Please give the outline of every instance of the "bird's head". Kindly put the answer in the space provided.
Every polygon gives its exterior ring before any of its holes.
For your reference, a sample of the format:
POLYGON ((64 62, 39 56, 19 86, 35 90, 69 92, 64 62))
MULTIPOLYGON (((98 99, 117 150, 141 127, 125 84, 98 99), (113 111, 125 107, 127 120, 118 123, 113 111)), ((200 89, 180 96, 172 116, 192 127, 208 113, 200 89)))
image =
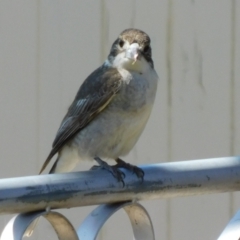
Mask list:
POLYGON ((136 29, 125 29, 114 42, 111 48, 110 53, 108 57, 108 62, 112 67, 123 68, 127 70, 130 70, 138 72, 144 72, 146 69, 153 68, 153 63, 151 51, 150 40, 149 36, 144 32, 140 30, 136 29))

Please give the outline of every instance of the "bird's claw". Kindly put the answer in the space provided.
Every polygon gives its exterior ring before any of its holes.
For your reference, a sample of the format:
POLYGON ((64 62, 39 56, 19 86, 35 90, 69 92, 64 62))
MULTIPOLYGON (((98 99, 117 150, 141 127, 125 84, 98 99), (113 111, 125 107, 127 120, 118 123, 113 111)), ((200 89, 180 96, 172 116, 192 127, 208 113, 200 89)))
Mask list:
POLYGON ((109 171, 118 181, 123 183, 123 186, 125 186, 125 184, 123 180, 125 178, 125 174, 118 168, 123 168, 128 170, 130 171, 143 181, 144 177, 144 171, 140 168, 138 167, 125 162, 122 160, 118 158, 119 159, 116 159, 117 164, 113 166, 108 165, 106 162, 97 157, 95 158, 94 158, 100 166, 94 166, 90 169, 93 170, 95 170, 100 168, 109 171))
POLYGON ((118 181, 123 183, 123 185, 125 185, 123 180, 125 177, 125 176, 124 172, 123 172, 115 166, 109 166, 109 167, 108 171, 112 173, 112 174, 118 181))
POLYGON ((144 171, 140 168, 138 167, 125 162, 122 160, 118 158, 116 161, 117 163, 115 166, 115 167, 120 168, 124 168, 130 171, 143 181, 144 177, 144 171))
POLYGON ((95 165, 91 167, 90 170, 98 170, 103 168, 100 166, 95 165))
POLYGON ((133 166, 132 172, 135 174, 136 174, 137 177, 141 179, 142 182, 144 178, 144 171, 140 168, 136 166, 133 166))
POLYGON ((125 174, 116 166, 117 165, 111 166, 99 158, 95 158, 95 159, 98 163, 101 166, 95 166, 95 165, 90 169, 93 170, 104 169, 111 173, 114 177, 115 178, 119 181, 117 182, 122 182, 124 187, 125 185, 125 184, 123 180, 125 178, 125 174))

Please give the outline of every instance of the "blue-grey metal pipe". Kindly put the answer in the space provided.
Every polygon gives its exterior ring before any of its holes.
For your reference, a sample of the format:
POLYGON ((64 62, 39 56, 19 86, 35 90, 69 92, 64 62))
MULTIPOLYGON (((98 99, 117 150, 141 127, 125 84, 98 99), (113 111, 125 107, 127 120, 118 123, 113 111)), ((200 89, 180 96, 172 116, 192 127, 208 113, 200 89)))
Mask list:
POLYGON ((217 240, 239 240, 240 238, 240 209, 230 221, 220 236, 217 240))
POLYGON ((13 178, 0 180, 0 213, 16 213, 32 211, 48 208, 67 208, 79 206, 93 205, 105 203, 110 203, 131 200, 136 200, 164 198, 212 193, 227 192, 240 190, 240 157, 227 157, 221 158, 189 161, 154 164, 141 166, 145 173, 143 183, 134 175, 126 171, 125 184, 124 188, 121 182, 117 182, 112 175, 104 170, 95 170, 84 172, 67 173, 13 178))

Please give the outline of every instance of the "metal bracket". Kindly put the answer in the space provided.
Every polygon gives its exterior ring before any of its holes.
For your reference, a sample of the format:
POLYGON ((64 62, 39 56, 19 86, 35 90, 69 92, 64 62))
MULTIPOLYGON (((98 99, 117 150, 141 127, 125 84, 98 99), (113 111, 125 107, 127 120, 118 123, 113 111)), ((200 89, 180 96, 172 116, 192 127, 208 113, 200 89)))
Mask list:
POLYGON ((221 235, 219 236, 218 240, 227 240, 234 239, 239 240, 240 238, 240 209, 231 220, 225 228, 221 235))
POLYGON ((59 239, 60 240, 79 240, 75 230, 72 225, 68 220, 68 219, 61 214, 57 212, 48 211, 50 212, 43 211, 39 211, 37 212, 36 212, 20 214, 12 218, 8 223, 4 229, 1 236, 1 240, 22 240, 23 237, 25 232, 32 222, 41 216, 48 220, 50 222, 54 229, 59 239))
POLYGON ((126 212, 131 222, 134 236, 135 240, 155 240, 154 232, 152 223, 149 215, 144 207, 138 203, 128 202, 122 202, 124 203, 106 204, 101 205, 91 212, 81 225, 77 232, 80 240, 95 240, 100 230, 106 221, 117 211, 123 208, 126 212))
POLYGON ((57 212, 48 211, 50 212, 43 211, 28 213, 20 214, 11 219, 4 229, 1 236, 1 240, 22 240, 25 233, 28 228, 33 222, 35 220, 42 216, 50 222, 54 229, 59 239, 60 240, 95 240, 100 230, 107 220, 117 211, 123 208, 126 212, 131 222, 134 236, 135 240, 155 240, 153 226, 150 217, 144 207, 138 203, 128 202, 121 202, 123 203, 107 204, 101 205, 91 212, 78 229, 77 233, 68 219, 61 214, 57 212))

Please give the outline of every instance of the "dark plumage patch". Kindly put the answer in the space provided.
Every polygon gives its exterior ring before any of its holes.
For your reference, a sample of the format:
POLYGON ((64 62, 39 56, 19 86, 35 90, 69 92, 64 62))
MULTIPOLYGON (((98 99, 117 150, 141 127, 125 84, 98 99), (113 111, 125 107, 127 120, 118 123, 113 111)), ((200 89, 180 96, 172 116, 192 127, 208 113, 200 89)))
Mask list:
POLYGON ((137 43, 141 46, 142 45, 149 45, 150 43, 150 39, 148 35, 144 32, 140 30, 136 29, 126 29, 120 34, 119 38, 121 38, 126 41, 127 41, 131 44, 133 43, 137 43))

